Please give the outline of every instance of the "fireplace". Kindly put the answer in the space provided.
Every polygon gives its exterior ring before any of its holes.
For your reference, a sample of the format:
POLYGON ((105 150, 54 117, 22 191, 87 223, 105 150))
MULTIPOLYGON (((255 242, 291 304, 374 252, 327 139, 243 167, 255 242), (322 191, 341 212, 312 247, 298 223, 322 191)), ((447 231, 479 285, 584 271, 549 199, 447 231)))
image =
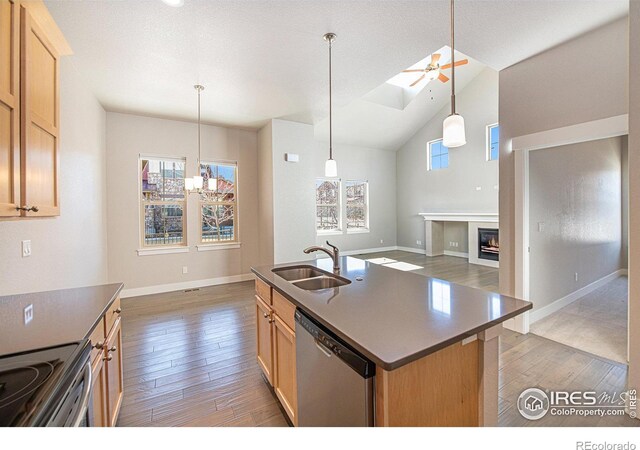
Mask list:
POLYGON ((495 261, 499 260, 499 229, 483 228, 478 228, 478 258, 495 261))

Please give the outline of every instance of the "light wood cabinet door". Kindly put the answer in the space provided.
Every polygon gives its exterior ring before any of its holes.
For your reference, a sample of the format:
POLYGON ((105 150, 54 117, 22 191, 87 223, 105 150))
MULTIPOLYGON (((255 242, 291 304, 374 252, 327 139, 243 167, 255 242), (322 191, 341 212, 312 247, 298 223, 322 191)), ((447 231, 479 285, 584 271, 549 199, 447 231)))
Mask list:
POLYGON ((20 203, 20 83, 20 14, 18 1, 13 0, 2 0, 0 4, 0 217, 12 217, 21 215, 18 209, 20 203))
POLYGON ((103 353, 95 360, 92 367, 93 389, 93 422, 92 426, 97 427, 104 427, 108 426, 107 400, 107 389, 105 363, 103 353))
POLYGON ((277 315, 275 315, 274 330, 274 346, 275 350, 274 359, 274 381, 273 386, 277 396, 293 424, 297 426, 297 395, 296 372, 296 351, 295 332, 277 315))
POLYGON ((258 363, 269 383, 273 385, 273 322, 273 311, 260 297, 256 295, 256 317, 257 339, 257 343, 256 347, 258 363))
POLYGON ((108 426, 115 426, 116 424, 123 397, 123 371, 122 348, 122 342, 121 319, 118 317, 107 339, 106 356, 105 361, 107 385, 107 400, 108 426))
POLYGON ((22 206, 37 208, 37 211, 22 211, 24 216, 59 216, 58 171, 59 163, 59 54, 49 39, 32 17, 28 9, 21 6, 21 74, 20 78, 21 104, 21 163, 20 167, 21 199, 22 206))

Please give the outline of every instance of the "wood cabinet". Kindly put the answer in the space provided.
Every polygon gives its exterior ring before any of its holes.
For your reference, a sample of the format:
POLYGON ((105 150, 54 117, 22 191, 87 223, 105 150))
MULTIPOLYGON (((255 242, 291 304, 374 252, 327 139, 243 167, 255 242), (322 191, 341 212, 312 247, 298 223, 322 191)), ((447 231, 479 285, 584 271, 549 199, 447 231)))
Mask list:
POLYGON ((99 427, 111 427, 116 426, 118 416, 122 403, 124 390, 123 371, 122 336, 120 300, 118 297, 98 323, 90 335, 91 344, 93 348, 91 353, 93 381, 93 404, 94 426, 99 427))
POLYGON ((274 389, 276 395, 292 423, 297 426, 297 400, 295 328, 293 317, 295 306, 280 294, 258 278, 256 282, 256 307, 257 361, 269 383, 274 389))
POLYGON ((0 217, 35 217, 56 216, 60 214, 58 182, 59 174, 59 91, 59 63, 61 55, 71 54, 70 48, 41 0, 3 0, 0 4, 0 217))

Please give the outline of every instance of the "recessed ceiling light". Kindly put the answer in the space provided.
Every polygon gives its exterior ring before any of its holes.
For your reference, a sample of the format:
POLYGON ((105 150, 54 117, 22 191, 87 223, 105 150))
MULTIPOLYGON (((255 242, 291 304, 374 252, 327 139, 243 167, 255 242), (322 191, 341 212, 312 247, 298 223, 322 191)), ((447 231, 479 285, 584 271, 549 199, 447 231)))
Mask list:
POLYGON ((178 7, 183 6, 184 2, 184 0, 162 0, 164 3, 170 6, 174 7, 178 7))

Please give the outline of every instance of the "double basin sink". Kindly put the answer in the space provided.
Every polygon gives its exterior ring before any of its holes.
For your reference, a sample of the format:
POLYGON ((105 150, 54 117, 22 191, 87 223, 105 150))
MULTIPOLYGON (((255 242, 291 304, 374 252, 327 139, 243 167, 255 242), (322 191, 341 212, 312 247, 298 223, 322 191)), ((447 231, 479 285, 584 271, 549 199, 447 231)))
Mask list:
POLYGON ((350 280, 328 272, 319 269, 313 266, 305 265, 300 265, 296 266, 291 266, 272 269, 272 272, 301 289, 309 291, 314 291, 339 287, 351 284, 350 280))

